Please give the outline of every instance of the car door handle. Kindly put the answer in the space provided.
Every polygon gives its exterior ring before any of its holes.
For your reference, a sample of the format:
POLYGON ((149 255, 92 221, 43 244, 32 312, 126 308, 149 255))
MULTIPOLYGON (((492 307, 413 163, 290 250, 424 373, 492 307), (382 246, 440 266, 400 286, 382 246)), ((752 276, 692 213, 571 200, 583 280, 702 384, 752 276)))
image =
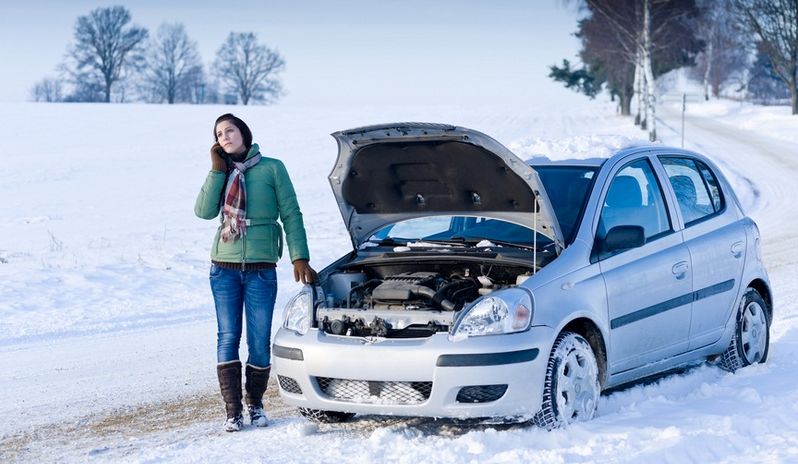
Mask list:
POLYGON ((735 258, 740 258, 742 255, 745 248, 744 246, 744 242, 740 241, 737 241, 731 245, 731 252, 735 258))
POLYGON ((678 280, 680 280, 684 278, 689 269, 689 265, 686 261, 682 261, 673 265, 672 269, 672 273, 675 275, 678 280))

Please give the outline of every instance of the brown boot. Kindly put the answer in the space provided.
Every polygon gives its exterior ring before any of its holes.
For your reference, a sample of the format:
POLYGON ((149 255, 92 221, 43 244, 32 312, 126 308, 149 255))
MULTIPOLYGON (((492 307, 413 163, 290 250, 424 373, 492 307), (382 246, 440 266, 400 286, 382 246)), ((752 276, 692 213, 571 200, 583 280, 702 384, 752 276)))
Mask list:
POLYGON ((224 362, 217 365, 217 372, 220 388, 226 411, 227 418, 224 425, 225 432, 235 432, 240 430, 243 425, 242 408, 241 361, 224 362))
POLYGON ((245 369, 246 377, 245 386, 247 407, 250 419, 252 424, 258 427, 263 427, 267 426, 267 419, 263 410, 262 398, 267 386, 270 371, 270 367, 262 368, 247 364, 245 369))

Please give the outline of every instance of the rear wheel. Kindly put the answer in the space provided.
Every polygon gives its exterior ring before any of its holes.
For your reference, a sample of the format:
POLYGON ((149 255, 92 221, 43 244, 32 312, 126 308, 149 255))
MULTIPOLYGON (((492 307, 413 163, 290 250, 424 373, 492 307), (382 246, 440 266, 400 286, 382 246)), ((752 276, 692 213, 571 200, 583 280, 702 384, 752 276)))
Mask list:
POLYGON ((726 350, 722 354, 718 364, 723 369, 732 372, 748 365, 765 362, 769 351, 769 328, 770 324, 765 301, 755 289, 748 288, 744 294, 737 314, 735 330, 730 343, 726 350))
POLYGON ((353 413, 320 410, 316 409, 302 408, 298 408, 301 415, 312 422, 319 423, 335 423, 346 422, 356 415, 353 413))
POLYGON ((594 415, 600 393, 597 362, 591 346, 582 336, 571 332, 563 332, 556 339, 552 349, 547 368, 541 410, 534 416, 533 421, 536 425, 549 429, 555 428, 575 422, 590 420, 594 415))

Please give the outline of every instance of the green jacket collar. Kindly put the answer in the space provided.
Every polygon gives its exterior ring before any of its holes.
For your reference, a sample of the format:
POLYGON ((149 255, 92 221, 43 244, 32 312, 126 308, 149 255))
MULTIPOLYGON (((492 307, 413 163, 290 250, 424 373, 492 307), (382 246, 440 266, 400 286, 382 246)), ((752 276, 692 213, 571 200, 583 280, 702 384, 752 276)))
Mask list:
POLYGON ((245 159, 246 160, 251 158, 260 152, 258 144, 254 143, 253 143, 245 159))
MULTIPOLYGON (((247 160, 251 158, 260 152, 258 144, 254 143, 253 143, 245 158, 241 160, 242 162, 247 160)), ((232 160, 232 158, 230 155, 226 155, 226 156, 232 160)))

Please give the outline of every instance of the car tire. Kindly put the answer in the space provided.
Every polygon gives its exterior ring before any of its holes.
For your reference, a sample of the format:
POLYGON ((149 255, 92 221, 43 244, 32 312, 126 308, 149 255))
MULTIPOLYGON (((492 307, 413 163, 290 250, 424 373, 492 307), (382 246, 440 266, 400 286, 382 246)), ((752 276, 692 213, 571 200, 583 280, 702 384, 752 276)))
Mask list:
POLYGON ((330 411, 306 408, 298 408, 301 415, 307 419, 316 423, 337 423, 346 422, 356 415, 353 413, 330 411))
POLYGON ((760 294, 754 289, 748 288, 742 298, 736 317, 735 329, 732 338, 728 347, 720 356, 718 364, 722 369, 732 372, 752 364, 763 363, 767 360, 769 349, 769 334, 770 322, 766 303, 760 294))
POLYGON ((572 332, 563 332, 558 336, 553 345, 547 367, 541 409, 533 418, 533 424, 551 430, 574 422, 590 420, 594 415, 600 394, 599 371, 595 355, 589 343, 581 336, 572 332))

